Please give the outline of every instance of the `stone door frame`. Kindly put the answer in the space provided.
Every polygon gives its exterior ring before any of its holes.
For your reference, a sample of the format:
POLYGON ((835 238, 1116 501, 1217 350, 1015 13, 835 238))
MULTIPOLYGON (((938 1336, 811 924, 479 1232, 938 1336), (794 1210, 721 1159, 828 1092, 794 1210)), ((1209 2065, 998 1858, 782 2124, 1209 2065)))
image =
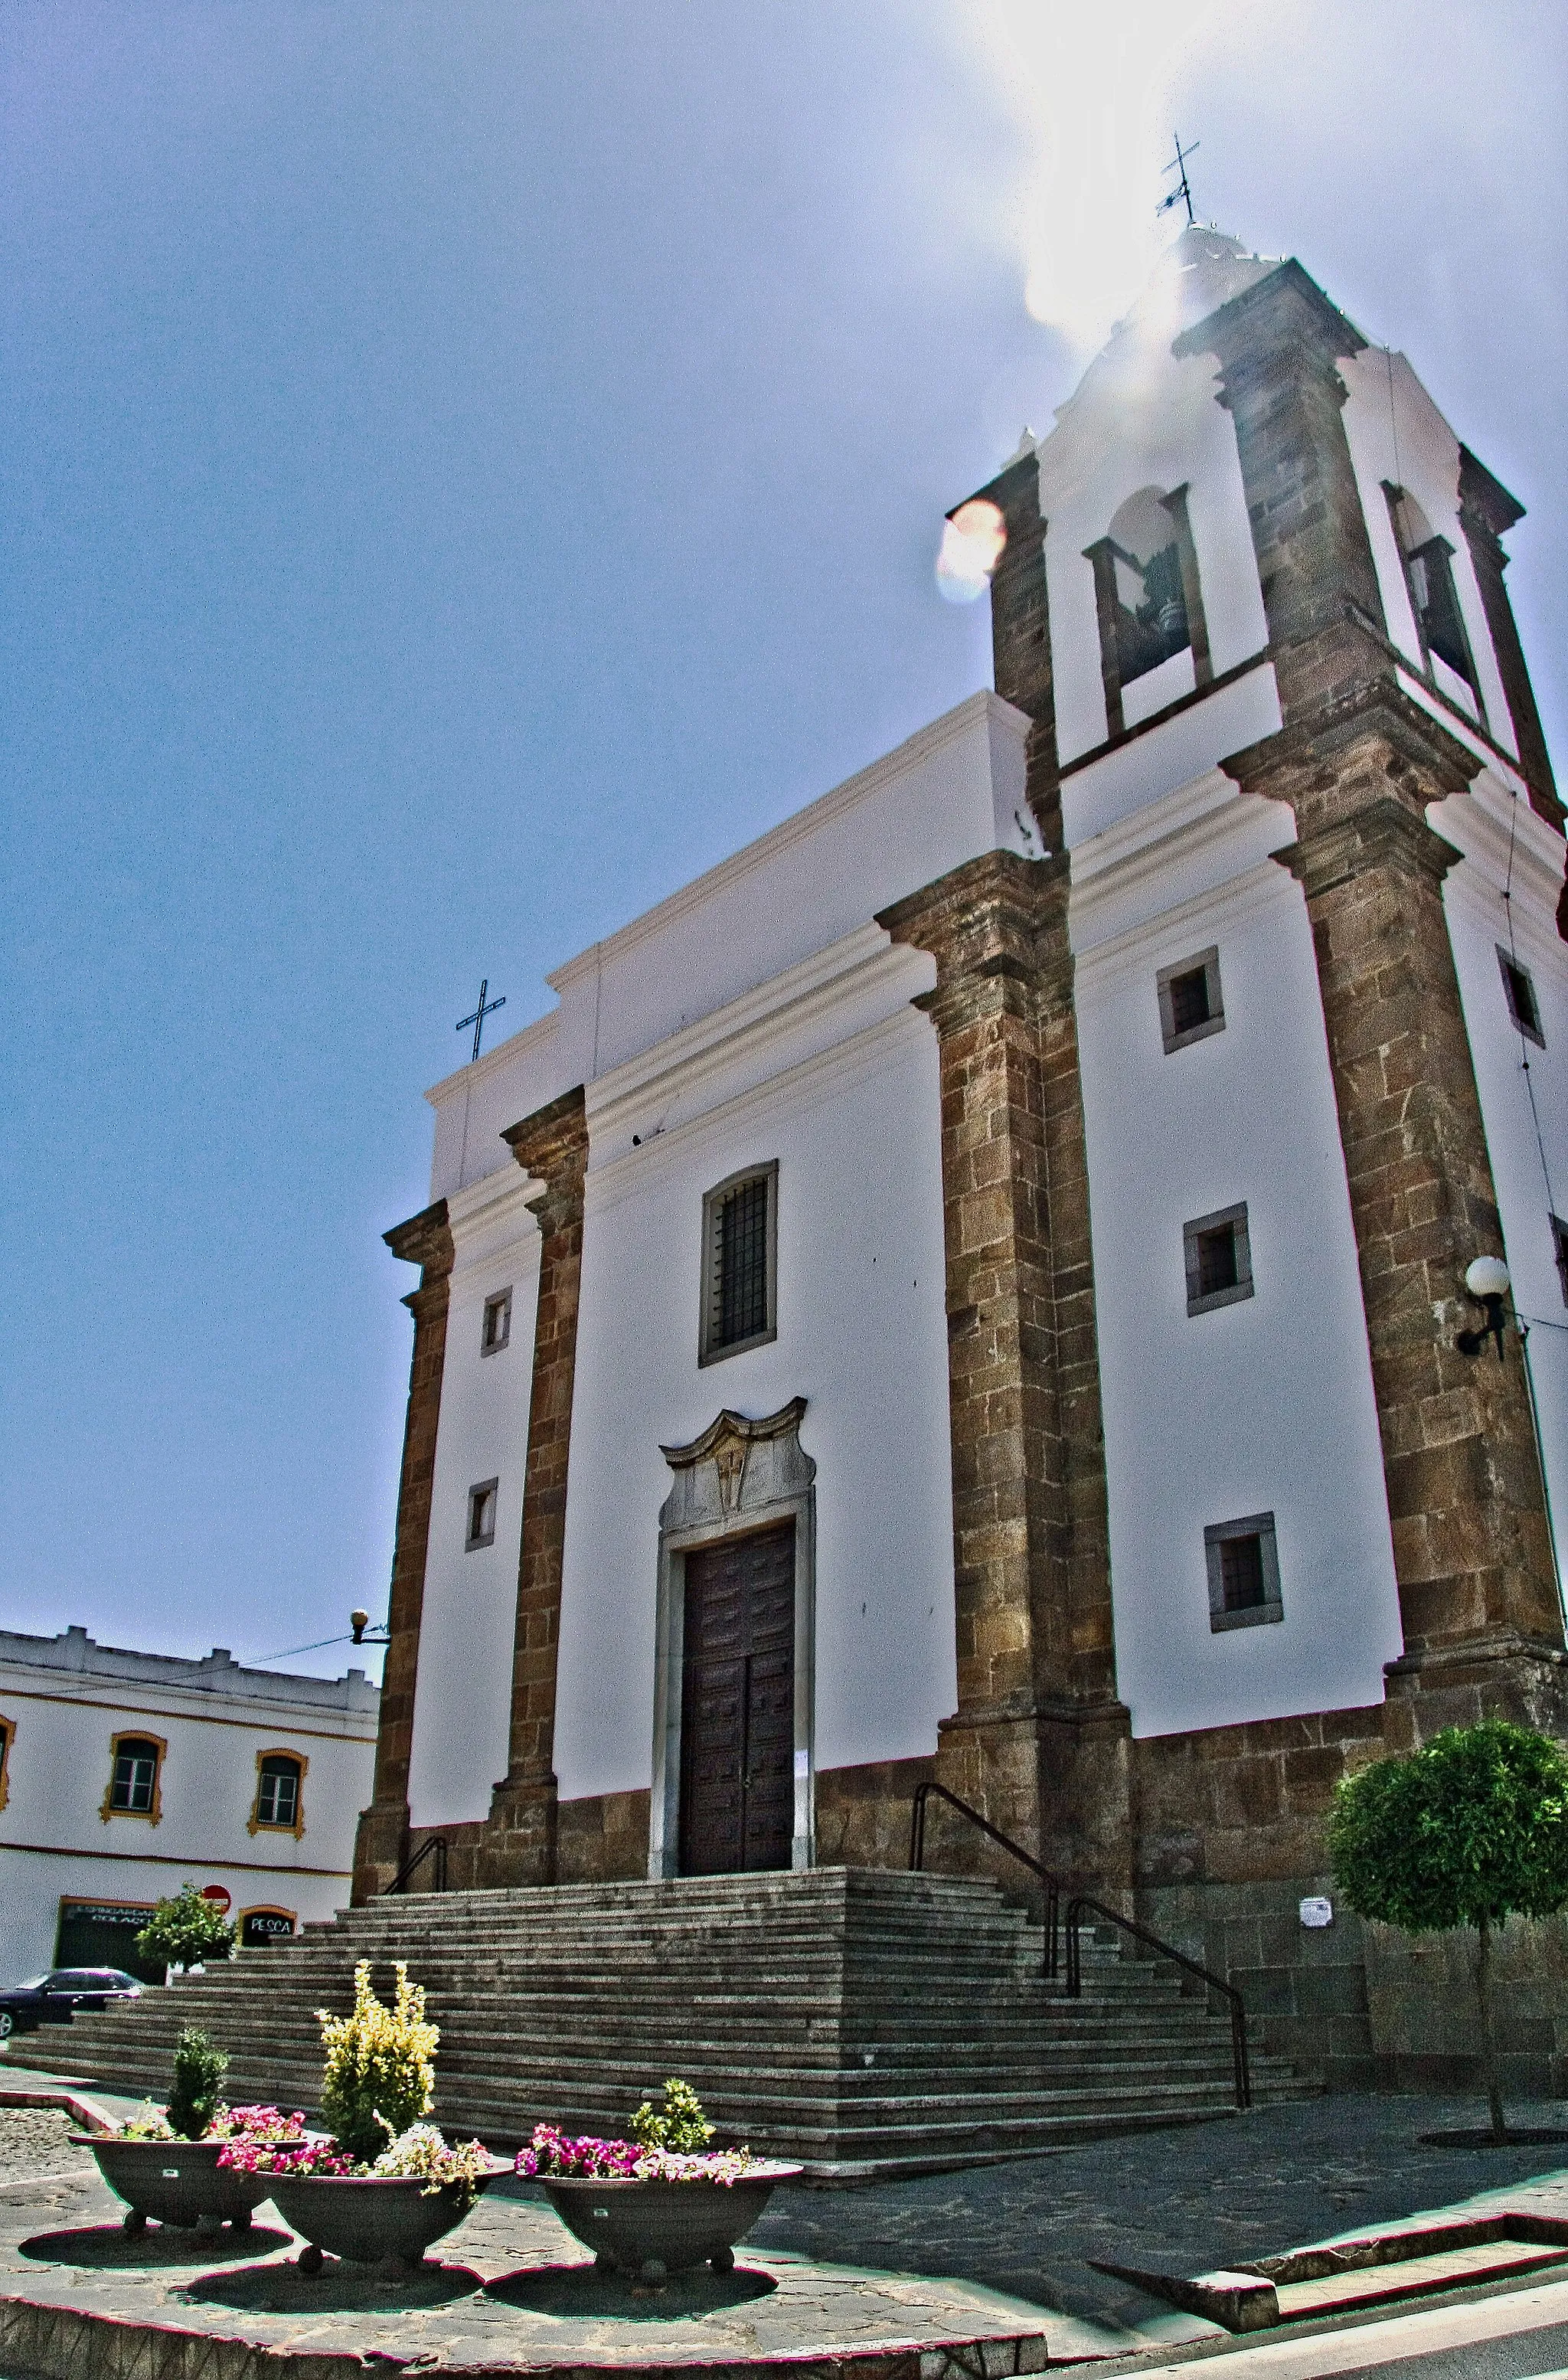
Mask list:
POLYGON ((653 1881, 678 1876, 686 1559, 687 1554, 772 1524, 793 1520, 795 1552, 792 1870, 808 1869, 814 1862, 815 1462, 800 1447, 798 1433, 807 1401, 799 1396, 772 1415, 755 1421, 726 1408, 688 1445, 661 1447, 675 1478, 660 1514, 649 1874, 653 1881))

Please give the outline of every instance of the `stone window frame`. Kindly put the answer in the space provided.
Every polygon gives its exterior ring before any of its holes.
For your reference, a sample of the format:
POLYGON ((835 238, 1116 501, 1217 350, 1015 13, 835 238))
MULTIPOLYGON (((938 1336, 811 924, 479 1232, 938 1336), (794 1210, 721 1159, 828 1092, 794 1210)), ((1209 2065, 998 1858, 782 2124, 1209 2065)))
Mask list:
POLYGON ((298 1841, 304 1834, 303 1783, 309 1766, 309 1757, 291 1746, 271 1746, 256 1752, 256 1786, 247 1830, 252 1837, 261 1831, 291 1834, 298 1841), (297 1770, 294 1819, 286 1822, 264 1819, 261 1816, 261 1799, 264 1765, 270 1759, 289 1761, 297 1770))
POLYGON ((504 1352, 509 1347, 514 1286, 509 1283, 504 1290, 492 1293, 484 1299, 481 1316, 480 1352, 481 1358, 504 1352), (499 1326, 495 1335, 492 1335, 492 1316, 498 1317, 499 1326))
POLYGON ((467 1496, 465 1550, 483 1549, 494 1545, 499 1500, 499 1475, 469 1486, 467 1496), (483 1517, 488 1503, 490 1524, 486 1532, 476 1525, 483 1517))
POLYGON ((16 1722, 6 1714, 0 1712, 0 1812, 6 1807, 9 1798, 9 1762, 16 1733, 16 1722))
POLYGON ((777 1264, 779 1160, 741 1167, 704 1193, 702 1207, 699 1331, 699 1367, 703 1368, 777 1340, 777 1264), (734 1192, 759 1180, 767 1184, 765 1327, 744 1339, 719 1342, 715 1336, 715 1307, 719 1291, 720 1238, 719 1220, 723 1202, 734 1192))
MULTIPOLYGON (((1549 1213, 1549 1222, 1551 1232, 1554 1257, 1559 1275, 1564 1305, 1568 1306, 1568 1221, 1554 1213, 1549 1213)), ((4 1792, 0 1789, 0 1808, 4 1806, 4 1792)), ((0 1788, 3 1789, 3 1769, 0 1769, 0 1788)))
POLYGON ((1283 1621, 1283 1614, 1279 1568, 1275 1514, 1270 1510, 1205 1526, 1204 1539, 1211 1633, 1283 1621), (1260 1604, 1234 1610, 1225 1609, 1221 1548, 1224 1541, 1253 1536, 1259 1538, 1266 1598, 1260 1604))
POLYGON ((1192 1318, 1251 1298, 1256 1293, 1251 1263, 1248 1204, 1245 1200, 1183 1223, 1187 1315, 1192 1318), (1205 1293, 1200 1288, 1200 1239, 1205 1235, 1229 1226, 1232 1230, 1236 1259, 1237 1278, 1235 1283, 1205 1293))
POLYGON ((1423 674, 1442 698, 1451 700, 1437 679, 1427 625, 1427 611, 1419 600, 1413 565, 1421 562, 1428 573, 1440 572, 1445 579, 1453 620, 1457 633, 1462 666, 1444 655, 1437 656, 1467 686, 1475 704, 1478 723, 1489 733, 1488 715, 1473 644, 1451 565, 1458 548, 1439 531, 1414 546, 1408 543, 1400 510, 1412 492, 1385 479, 1382 484, 1419 649, 1423 674))
POLYGON ((1226 1024, 1217 943, 1157 971, 1157 989, 1162 1041, 1165 1053, 1170 1055, 1224 1029, 1226 1024), (1196 1026, 1177 1028, 1171 986, 1176 980, 1197 973, 1200 969, 1204 972, 1210 1015, 1196 1026))
POLYGON ((298 1912, 277 1904, 252 1904, 237 1912, 237 1947, 260 1948, 261 1944, 246 1945, 244 1935, 245 1923, 249 1919, 260 1916, 276 1916, 289 1920, 290 1932, 288 1937, 273 1937, 268 1938, 274 1940, 296 1937, 299 1922, 298 1912))
POLYGON ((1537 1046, 1545 1049, 1546 1043, 1540 1019, 1540 1003, 1532 972, 1500 942, 1495 947, 1509 1017, 1515 1030, 1537 1046), (1534 1014, 1529 1021, 1519 1011, 1515 979, 1523 979, 1534 1014))
POLYGON ((111 1735, 109 1778, 100 1809, 101 1819, 106 1824, 113 1818, 131 1818, 156 1826, 162 1819, 162 1780, 168 1746, 166 1741, 144 1728, 133 1727, 115 1731, 111 1735), (129 1808, 114 1803, 116 1767, 122 1746, 134 1742, 151 1743, 155 1749, 154 1771, 150 1806, 145 1811, 129 1808))

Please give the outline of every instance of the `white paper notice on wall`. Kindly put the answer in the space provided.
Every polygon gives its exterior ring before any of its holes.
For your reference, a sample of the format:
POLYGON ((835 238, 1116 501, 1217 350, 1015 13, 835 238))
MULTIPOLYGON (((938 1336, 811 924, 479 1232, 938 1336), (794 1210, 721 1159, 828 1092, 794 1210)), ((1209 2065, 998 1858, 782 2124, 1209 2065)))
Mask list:
POLYGON ((796 1779, 803 1780, 809 1777, 809 1755, 804 1748, 796 1750, 794 1757, 794 1771, 796 1779))
POLYGON ((1304 1898, 1299 1901, 1299 1916, 1302 1926, 1308 1928, 1322 1928, 1333 1924, 1333 1909, 1331 1900, 1325 1897, 1312 1896, 1304 1898))

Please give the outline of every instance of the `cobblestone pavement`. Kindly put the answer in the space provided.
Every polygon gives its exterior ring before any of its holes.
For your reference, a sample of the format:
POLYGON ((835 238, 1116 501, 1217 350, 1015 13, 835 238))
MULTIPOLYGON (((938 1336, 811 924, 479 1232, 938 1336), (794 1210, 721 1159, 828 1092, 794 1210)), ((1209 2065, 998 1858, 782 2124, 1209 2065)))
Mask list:
MULTIPOLYGON (((734 2277, 696 2276, 644 2300, 596 2278, 530 2184, 504 2182, 441 2248, 447 2267, 410 2281, 332 2265, 313 2282, 293 2270, 290 2237, 267 2208, 250 2236, 204 2241, 155 2228, 138 2243, 122 2238, 116 2203, 70 2148, 65 2117, 0 2109, 0 2291, 267 2340, 407 2355, 650 2365, 873 2347, 890 2341, 1044 2333, 1052 2358, 1155 2353, 1226 2344, 1213 2327, 1090 2270, 1091 2255, 1128 2263, 1173 2254, 1194 2272, 1446 2209, 1483 2197, 1568 2214, 1568 2146, 1471 2150, 1423 2145, 1421 2132, 1477 2121, 1474 2103, 1359 2096, 1277 2107, 1215 2123, 1098 2143, 967 2172, 845 2190, 784 2189, 745 2246, 734 2277)), ((1568 2124, 1561 2107, 1512 2109, 1515 2123, 1568 2124)))
MULTIPOLYGON (((840 2368, 840 2358, 913 2346, 916 2369, 936 2380, 950 2374, 946 2347, 967 2359, 973 2341, 988 2341, 987 2369, 1006 2374, 1044 2363, 1043 2317, 979 2286, 900 2274, 862 2273, 792 2252, 754 2254, 744 2245, 734 2273, 675 2276, 663 2290, 644 2292, 619 2279, 602 2278, 545 2204, 531 2195, 492 2194, 437 2250, 422 2274, 392 2276, 331 2260, 318 2277, 298 2272, 296 2240, 265 2205, 249 2232, 204 2238, 155 2226, 137 2239, 121 2230, 123 2207, 91 2170, 44 2171, 29 2158, 56 2149, 65 2132, 33 2112, 0 2109, 0 2337, 1 2372, 10 2369, 36 2310, 194 2330, 212 2342, 206 2369, 217 2379, 250 2366, 247 2342, 298 2356, 381 2356, 395 2369, 423 2360, 446 2368, 506 2364, 730 2367, 769 2358, 812 2359, 825 2374, 840 2368)), ((136 2359, 135 2334, 70 2342, 51 2329, 49 2350, 84 2372, 83 2352, 136 2359)))
POLYGON ((78 2170, 91 2162, 80 2148, 72 2146, 69 2135, 74 2128, 69 2117, 55 2109, 0 2109, 0 2185, 40 2175, 78 2170))
MULTIPOLYGON (((1476 2102, 1386 2095, 1347 2095, 1276 2107, 1210 2123, 1128 2137, 966 2172, 835 2192, 796 2190, 778 2193, 753 2236, 757 2244, 881 2268, 958 2277, 1113 2330, 1124 2324, 1150 2333, 1150 2302, 1142 2293, 1091 2271, 1088 2257, 1136 2265, 1151 2251, 1177 2254, 1196 2272, 1376 2227, 1568 2168, 1568 2146, 1473 2151, 1421 2145, 1423 2131, 1485 2123, 1476 2102)), ((1568 2129, 1568 2106, 1512 2106, 1512 2124, 1568 2129)))

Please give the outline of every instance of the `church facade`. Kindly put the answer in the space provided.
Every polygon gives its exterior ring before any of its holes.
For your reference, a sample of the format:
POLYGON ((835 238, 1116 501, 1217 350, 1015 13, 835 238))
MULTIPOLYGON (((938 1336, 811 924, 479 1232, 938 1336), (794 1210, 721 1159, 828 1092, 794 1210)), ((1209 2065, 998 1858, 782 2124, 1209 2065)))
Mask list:
POLYGON ((386 1237, 420 1273, 373 1803, 359 1824, 359 1898, 439 1833, 454 1883, 497 1885, 905 1860, 914 1787, 937 1779, 1057 1871, 1231 1971, 1295 2050, 1344 2079, 1440 2071, 1412 2034, 1379 2039, 1374 1952, 1353 1924, 1301 1933, 1299 1900, 1324 1891, 1321 1815, 1345 1766, 1494 1710, 1568 1733, 1568 1671, 1553 1536, 1568 1535, 1568 970, 1562 815, 1506 592, 1502 538, 1522 509, 1451 431, 1403 358, 1372 346, 1301 269, 1189 229, 1042 440, 1026 443, 959 520, 991 528, 995 685, 556 973, 554 1011, 436 1087, 432 1203, 386 1237), (1465 1284, 1475 1257, 1504 1258, 1513 1281, 1501 1337, 1465 1284))

